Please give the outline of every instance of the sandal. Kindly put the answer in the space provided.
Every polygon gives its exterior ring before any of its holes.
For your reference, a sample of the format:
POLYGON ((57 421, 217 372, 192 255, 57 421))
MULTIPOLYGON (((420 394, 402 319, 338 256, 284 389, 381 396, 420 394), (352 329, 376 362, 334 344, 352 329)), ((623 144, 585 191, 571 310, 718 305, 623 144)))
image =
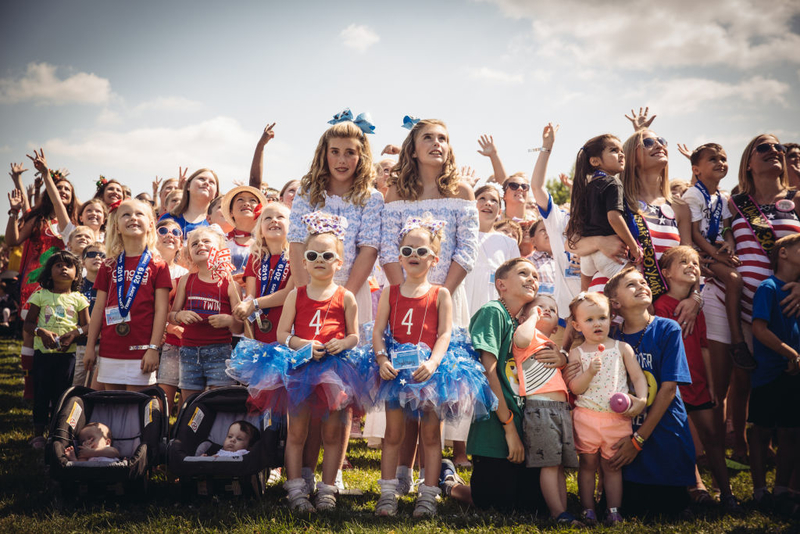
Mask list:
POLYGON ((736 367, 749 371, 756 369, 757 364, 745 342, 740 342, 732 345, 730 351, 733 362, 736 367))

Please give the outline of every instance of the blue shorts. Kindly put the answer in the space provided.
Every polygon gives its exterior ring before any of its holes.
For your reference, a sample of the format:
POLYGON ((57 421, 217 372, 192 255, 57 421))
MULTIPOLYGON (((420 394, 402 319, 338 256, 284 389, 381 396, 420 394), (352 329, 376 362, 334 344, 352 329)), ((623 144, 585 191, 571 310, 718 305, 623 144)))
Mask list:
POLYGON ((225 372, 227 359, 231 357, 232 348, 229 343, 196 347, 180 347, 180 374, 179 387, 183 390, 203 390, 208 386, 225 386, 236 385, 235 381, 227 376, 225 372))

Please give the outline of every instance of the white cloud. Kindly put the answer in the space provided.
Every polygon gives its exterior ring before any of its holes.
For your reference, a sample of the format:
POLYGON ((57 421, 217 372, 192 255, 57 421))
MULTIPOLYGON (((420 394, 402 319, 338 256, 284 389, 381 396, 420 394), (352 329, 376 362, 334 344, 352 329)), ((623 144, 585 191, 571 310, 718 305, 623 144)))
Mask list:
POLYGON ((503 84, 519 84, 523 83, 523 77, 519 74, 511 74, 501 71, 484 67, 477 69, 472 69, 470 75, 472 78, 496 83, 503 84))
POLYGON ((0 103, 11 104, 23 102, 33 102, 40 105, 45 104, 61 105, 71 103, 103 105, 109 102, 112 96, 109 80, 102 78, 91 73, 80 72, 61 80, 57 75, 55 66, 45 63, 29 63, 25 74, 19 78, 0 78, 0 103))
POLYGON ((139 114, 146 111, 190 112, 196 112, 202 109, 202 103, 183 97, 157 97, 155 99, 143 102, 135 106, 131 111, 135 114, 139 114))
POLYGON ((727 0, 716 2, 698 2, 694 0, 681 0, 657 3, 626 0, 615 2, 595 2, 587 0, 564 0, 557 2, 531 2, 527 0, 484 0, 496 3, 507 16, 532 20, 533 36, 539 55, 596 67, 653 71, 669 67, 722 65, 742 69, 784 62, 800 64, 800 35, 791 31, 791 20, 800 14, 800 3, 795 0, 773 0, 767 10, 759 0, 727 0))
POLYGON ((727 99, 749 102, 758 102, 786 104, 785 98, 790 88, 788 84, 775 80, 756 76, 737 83, 731 84, 708 79, 696 78, 677 78, 669 80, 654 80, 643 85, 637 93, 651 96, 648 103, 652 109, 658 109, 670 114, 683 114, 695 112, 703 105, 727 99))
POLYGON ((0 147, 0 153, 8 153, 12 152, 12 148, 8 145, 4 145, 0 147))
POLYGON ((379 35, 368 26, 352 24, 340 32, 340 36, 343 40, 343 44, 348 47, 363 53, 370 47, 380 41, 379 35))

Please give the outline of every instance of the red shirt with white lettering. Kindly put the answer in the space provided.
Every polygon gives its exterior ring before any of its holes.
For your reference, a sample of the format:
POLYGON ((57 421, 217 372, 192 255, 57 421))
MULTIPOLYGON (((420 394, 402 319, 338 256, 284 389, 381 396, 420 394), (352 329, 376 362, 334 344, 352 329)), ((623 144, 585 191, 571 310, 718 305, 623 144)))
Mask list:
POLYGON ((183 324, 184 330, 181 340, 181 347, 197 347, 218 344, 230 344, 232 340, 232 335, 229 327, 215 328, 209 323, 208 318, 213 315, 224 314, 231 315, 230 299, 228 295, 229 280, 224 278, 219 286, 217 281, 207 282, 200 279, 198 273, 190 273, 187 277, 185 288, 185 299, 182 310, 195 312, 201 317, 202 321, 190 324, 183 324))
MULTIPOLYGON (((168 265, 160 258, 153 255, 145 271, 139 288, 128 315, 129 333, 123 337, 117 334, 115 325, 107 325, 104 310, 97 309, 92 312, 104 314, 100 335, 99 356, 106 358, 130 360, 137 360, 143 357, 145 350, 130 350, 131 346, 150 344, 155 312, 155 290, 163 288, 168 290, 172 287, 168 265)), ((107 292, 106 307, 118 307, 116 280, 116 257, 107 261, 100 267, 93 289, 107 292)), ((127 294, 128 288, 138 265, 140 256, 125 257, 123 297, 127 294)))
POLYGON ((427 293, 421 296, 411 298, 402 296, 399 285, 391 285, 389 294, 390 312, 389 323, 394 339, 400 343, 410 343, 416 345, 423 341, 432 350, 438 336, 438 310, 437 305, 440 286, 432 286, 427 293))
MULTIPOLYGON (((277 327, 282 313, 283 305, 270 308, 265 318, 271 323, 272 327, 269 332, 262 332, 258 327, 258 323, 253 323, 253 328, 255 339, 265 343, 277 342, 277 327)), ((261 288, 261 258, 255 258, 251 256, 248 259, 244 272, 245 281, 250 277, 256 278, 256 290, 258 297, 266 296, 260 294, 261 288)), ((271 277, 281 257, 278 253, 267 256, 269 260, 269 271, 268 275, 271 277)), ((290 266, 288 262, 281 278, 279 285, 276 291, 285 288, 290 276, 290 266)), ((267 289, 269 286, 269 279, 267 282, 267 289)), ((262 323, 265 317, 262 314, 262 323)))
POLYGON ((309 298, 305 286, 297 287, 296 302, 296 312, 294 324, 295 335, 303 339, 314 340, 324 343, 332 339, 344 339, 346 335, 346 325, 344 305, 344 297, 345 291, 343 287, 338 286, 334 294, 328 299, 319 301, 309 298))

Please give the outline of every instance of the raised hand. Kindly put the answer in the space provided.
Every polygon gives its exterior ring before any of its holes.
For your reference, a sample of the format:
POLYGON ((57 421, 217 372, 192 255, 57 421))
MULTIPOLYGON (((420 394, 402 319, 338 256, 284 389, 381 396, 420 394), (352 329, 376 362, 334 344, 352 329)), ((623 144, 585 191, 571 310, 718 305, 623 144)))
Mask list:
POLYGON ((492 158, 490 157, 497 155, 497 151, 493 141, 493 137, 490 135, 482 135, 478 140, 478 142, 480 149, 476 151, 481 155, 492 158))
POLYGON ((275 134, 273 129, 276 123, 274 122, 271 124, 266 126, 259 141, 262 145, 267 143, 274 138, 275 134))
POLYGON ((19 189, 15 189, 8 193, 9 204, 11 211, 15 211, 18 212, 22 210, 24 205, 23 194, 19 189))
POLYGON ((656 117, 656 115, 654 115, 648 119, 649 107, 644 108, 644 112, 641 107, 637 115, 633 108, 631 111, 631 116, 625 115, 625 119, 626 118, 631 121, 635 131, 637 131, 648 128, 652 123, 656 117))
POLYGON ((24 164, 22 163, 16 164, 18 163, 11 163, 11 171, 9 174, 15 182, 19 179, 20 175, 29 169, 24 168, 24 164))
POLYGON ((178 188, 183 188, 184 185, 187 179, 188 170, 188 166, 187 168, 183 168, 179 166, 178 181, 178 188))
POLYGON ((243 180, 235 179, 233 179, 233 182, 235 186, 242 186, 246 185, 243 180))
POLYGON ((691 159, 692 151, 688 148, 686 144, 682 144, 678 143, 677 145, 678 151, 688 159, 691 161, 691 159))
POLYGON ((396 155, 400 154, 401 148, 395 145, 389 144, 384 147, 385 148, 381 151, 381 155, 389 154, 390 155, 396 155))
POLYGON ((567 187, 568 189, 572 190, 573 186, 573 182, 568 175, 564 173, 560 173, 559 175, 559 179, 561 183, 567 187))
POLYGON ((552 150, 553 145, 555 140, 555 135, 559 129, 561 125, 549 123, 543 128, 542 139, 542 146, 547 149, 552 150))
POLYGON ((460 174, 461 180, 467 183, 472 187, 476 184, 479 179, 476 175, 476 171, 469 166, 467 165, 461 167, 460 174))
POLYGON ((43 152, 43 149, 39 149, 39 153, 34 148, 34 156, 28 155, 27 156, 33 163, 37 171, 43 174, 49 171, 46 158, 43 152))
POLYGON ((152 183, 153 191, 153 197, 156 201, 158 198, 158 194, 159 188, 163 180, 156 176, 152 183))

